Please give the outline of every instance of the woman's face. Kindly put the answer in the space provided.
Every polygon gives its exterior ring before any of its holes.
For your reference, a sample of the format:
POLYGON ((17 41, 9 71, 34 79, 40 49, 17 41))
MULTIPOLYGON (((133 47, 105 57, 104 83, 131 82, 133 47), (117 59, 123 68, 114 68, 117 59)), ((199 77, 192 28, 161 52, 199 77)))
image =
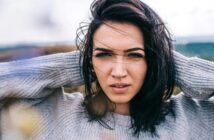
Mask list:
POLYGON ((128 107, 131 99, 137 94, 141 87, 144 82, 144 80, 147 70, 147 66, 146 61, 144 57, 145 56, 144 45, 144 40, 143 35, 138 27, 132 24, 128 23, 111 22, 109 21, 99 27, 95 33, 93 37, 93 51, 92 64, 99 83, 104 92, 110 100, 116 104, 116 109, 118 105, 119 106, 128 107))

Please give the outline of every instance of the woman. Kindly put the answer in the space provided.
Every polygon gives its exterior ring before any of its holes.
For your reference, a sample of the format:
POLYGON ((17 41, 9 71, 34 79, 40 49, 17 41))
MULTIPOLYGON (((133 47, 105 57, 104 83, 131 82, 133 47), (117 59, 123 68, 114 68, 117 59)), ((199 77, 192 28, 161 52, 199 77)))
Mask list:
POLYGON ((113 139, 117 140, 144 139, 161 139, 165 140, 176 139, 203 139, 210 140, 214 138, 213 130, 214 105, 214 101, 209 98, 213 95, 214 87, 214 63, 196 58, 187 58, 175 52, 172 53, 172 45, 170 36, 163 23, 156 13, 144 3, 138 0, 97 0, 92 3, 91 11, 92 13, 92 20, 88 27, 86 36, 82 39, 78 38, 77 43, 79 47, 84 46, 84 48, 80 48, 83 59, 79 61, 79 52, 74 52, 45 56, 27 60, 0 64, 0 88, 1 110, 1 139, 8 139, 13 138, 18 135, 17 132, 11 133, 6 124, 10 121, 7 110, 15 103, 24 103, 24 108, 34 107, 40 112, 43 122, 35 125, 41 125, 38 130, 33 130, 33 134, 28 139, 113 139), (80 93, 67 94, 62 91, 61 87, 66 85, 77 86, 84 83, 86 87, 85 97, 80 93), (178 95, 171 97, 175 82, 184 91, 178 95), (79 62, 82 62, 82 73, 80 71, 79 62), (6 100, 11 98, 15 99, 8 103, 6 100), (80 73, 83 74, 84 82, 83 80, 80 73))

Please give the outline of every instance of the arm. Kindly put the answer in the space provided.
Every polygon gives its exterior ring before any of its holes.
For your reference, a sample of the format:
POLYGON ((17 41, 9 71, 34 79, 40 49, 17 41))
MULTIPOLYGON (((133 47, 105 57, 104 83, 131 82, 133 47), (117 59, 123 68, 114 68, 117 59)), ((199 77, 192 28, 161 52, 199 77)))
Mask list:
POLYGON ((1 100, 7 97, 22 98, 40 98, 46 96, 52 92, 56 88, 60 87, 64 85, 77 86, 83 84, 83 79, 80 75, 79 58, 79 51, 74 51, 76 52, 63 53, 38 57, 30 59, 12 62, 0 63, 0 100, 1 100))
POLYGON ((214 95, 214 62, 208 61, 194 57, 190 58, 186 57, 175 51, 173 53, 175 62, 176 76, 176 83, 186 95, 191 97, 204 100, 204 99, 208 99, 210 97, 214 95))

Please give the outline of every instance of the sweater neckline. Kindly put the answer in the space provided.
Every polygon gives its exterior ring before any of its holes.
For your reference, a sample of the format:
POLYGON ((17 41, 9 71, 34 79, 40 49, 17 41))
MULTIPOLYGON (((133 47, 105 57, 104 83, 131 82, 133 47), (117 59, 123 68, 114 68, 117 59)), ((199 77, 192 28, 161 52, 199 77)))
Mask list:
POLYGON ((123 115, 116 113, 112 112, 108 112, 105 118, 106 121, 108 122, 108 121, 113 124, 121 126, 130 127, 131 125, 131 117, 128 115, 123 115))

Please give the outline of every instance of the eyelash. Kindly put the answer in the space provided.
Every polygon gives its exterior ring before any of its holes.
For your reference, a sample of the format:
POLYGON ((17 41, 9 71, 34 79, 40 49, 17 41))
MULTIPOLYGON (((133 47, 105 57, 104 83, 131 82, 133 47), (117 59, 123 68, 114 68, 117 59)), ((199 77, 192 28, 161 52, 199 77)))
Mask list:
MULTIPOLYGON (((101 52, 103 53, 99 53, 95 55, 95 57, 100 58, 113 56, 113 54, 105 52, 101 52)), ((130 53, 126 56, 132 58, 144 58, 144 55, 143 55, 139 53, 130 53)))
POLYGON ((144 55, 143 55, 139 53, 132 53, 128 54, 128 57, 135 58, 144 58, 144 55))
POLYGON ((95 55, 95 57, 100 58, 109 56, 113 56, 112 55, 111 53, 103 52, 101 53, 99 53, 95 55))

